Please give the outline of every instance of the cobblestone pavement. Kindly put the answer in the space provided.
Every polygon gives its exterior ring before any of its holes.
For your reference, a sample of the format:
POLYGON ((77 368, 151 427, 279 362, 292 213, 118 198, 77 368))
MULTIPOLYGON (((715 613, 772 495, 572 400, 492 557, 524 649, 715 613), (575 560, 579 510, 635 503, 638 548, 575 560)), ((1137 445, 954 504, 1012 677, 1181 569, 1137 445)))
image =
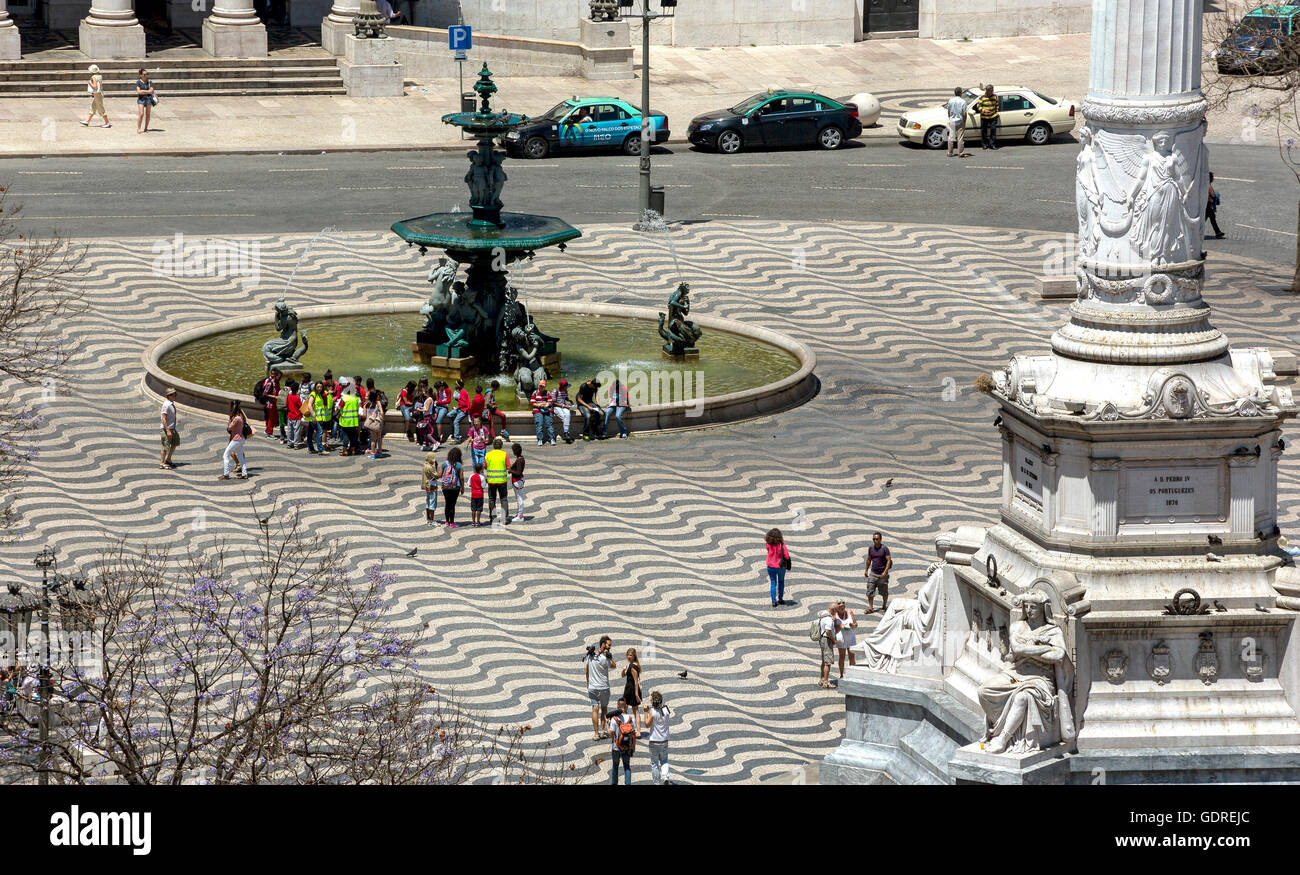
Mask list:
MULTIPOLYGON (((1065 305, 1041 303, 1035 290, 1048 234, 914 225, 753 223, 705 223, 673 231, 682 278, 692 282, 695 309, 788 333, 815 349, 822 388, 812 403, 785 414, 736 425, 602 443, 529 449, 528 520, 504 530, 427 528, 417 485, 421 456, 402 440, 384 460, 308 456, 259 437, 250 441, 251 482, 217 482, 224 427, 214 418, 182 409, 178 471, 157 469, 156 400, 142 389, 141 353, 152 341, 176 330, 243 313, 269 313, 308 238, 261 236, 262 283, 250 292, 234 279, 153 277, 149 240, 91 244, 84 283, 89 310, 74 328, 80 342, 69 393, 46 392, 40 459, 16 501, 24 522, 0 566, 7 578, 39 583, 30 559, 46 541, 57 546, 65 569, 85 569, 108 540, 120 535, 178 546, 249 538, 248 492, 265 504, 272 492, 301 502, 304 518, 318 533, 346 539, 358 568, 381 559, 396 574, 401 626, 427 626, 427 676, 492 722, 533 725, 535 735, 569 757, 605 753, 591 738, 580 656, 602 633, 613 636, 616 655, 635 645, 645 660, 644 690, 661 689, 674 709, 672 763, 688 782, 789 781, 792 770, 831 751, 843 732, 843 699, 816 686, 817 654, 805 635, 809 619, 832 597, 863 607, 862 558, 871 530, 880 529, 895 553, 897 591, 918 586, 937 534, 964 523, 991 523, 997 516, 1000 462, 992 405, 970 387, 976 376, 1004 363, 1011 352, 1041 349, 1065 316, 1065 305), (795 604, 775 611, 768 604, 762 535, 772 525, 785 529, 795 562, 787 583, 795 604)), ((618 228, 594 227, 562 253, 547 249, 520 277, 533 299, 660 305, 679 275, 664 242, 618 228)), ((427 264, 387 232, 320 240, 288 295, 296 305, 425 297, 427 264)), ((1236 343, 1294 347, 1284 272, 1251 262, 1214 260, 1207 298, 1219 311, 1215 321, 1236 343)), ((1295 525, 1298 465, 1287 456, 1281 468, 1282 527, 1295 525)))

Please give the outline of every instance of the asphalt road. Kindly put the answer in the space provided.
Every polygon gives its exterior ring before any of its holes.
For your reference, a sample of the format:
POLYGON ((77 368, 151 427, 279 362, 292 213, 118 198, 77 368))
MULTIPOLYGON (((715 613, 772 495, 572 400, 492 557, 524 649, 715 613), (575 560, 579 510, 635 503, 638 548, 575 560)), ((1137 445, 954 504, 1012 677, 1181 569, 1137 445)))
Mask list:
MULTIPOLYGON (((24 208, 23 225, 35 236, 55 231, 77 238, 313 232, 330 225, 345 230, 385 229, 395 220, 467 206, 464 153, 446 151, 299 155, 14 159, 0 161, 0 182, 24 208)), ((1064 136, 1045 146, 1007 145, 992 153, 979 150, 977 141, 970 158, 958 159, 891 140, 858 141, 834 153, 811 149, 719 155, 676 144, 654 150, 654 182, 664 185, 669 221, 722 221, 733 219, 917 222, 1074 232, 1074 139, 1064 136)), ((1216 144, 1210 151, 1221 197, 1220 222, 1229 239, 1206 242, 1207 247, 1286 264, 1295 257, 1298 183, 1270 147, 1216 144)), ((575 225, 634 221, 637 201, 637 161, 625 156, 604 154, 507 161, 506 209, 561 216, 575 225)))

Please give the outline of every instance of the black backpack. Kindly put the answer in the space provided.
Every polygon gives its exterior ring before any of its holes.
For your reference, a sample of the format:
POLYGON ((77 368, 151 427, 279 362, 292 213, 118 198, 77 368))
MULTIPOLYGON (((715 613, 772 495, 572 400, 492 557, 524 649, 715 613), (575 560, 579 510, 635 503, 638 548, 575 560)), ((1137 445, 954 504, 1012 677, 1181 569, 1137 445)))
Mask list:
POLYGON ((263 387, 264 379, 259 379, 255 384, 252 394, 256 402, 263 405, 265 402, 265 397, 263 387))

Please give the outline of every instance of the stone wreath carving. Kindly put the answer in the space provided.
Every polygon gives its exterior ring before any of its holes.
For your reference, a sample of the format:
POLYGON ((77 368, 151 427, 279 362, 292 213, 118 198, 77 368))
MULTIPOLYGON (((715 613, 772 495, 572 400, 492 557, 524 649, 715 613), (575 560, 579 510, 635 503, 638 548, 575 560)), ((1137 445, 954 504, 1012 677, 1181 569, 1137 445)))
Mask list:
POLYGON ((1168 270, 1112 279, 1086 269, 1081 263, 1076 269, 1076 290, 1079 300, 1092 299, 1108 303, 1168 304, 1193 302, 1200 298, 1204 279, 1203 262, 1194 262, 1183 265, 1170 265, 1168 270))
POLYGON ((1083 101, 1081 112, 1089 125, 1145 126, 1173 127, 1198 124, 1203 120, 1208 108, 1208 101, 1202 99, 1176 104, 1137 103, 1130 101, 1115 103, 1088 97, 1083 101))

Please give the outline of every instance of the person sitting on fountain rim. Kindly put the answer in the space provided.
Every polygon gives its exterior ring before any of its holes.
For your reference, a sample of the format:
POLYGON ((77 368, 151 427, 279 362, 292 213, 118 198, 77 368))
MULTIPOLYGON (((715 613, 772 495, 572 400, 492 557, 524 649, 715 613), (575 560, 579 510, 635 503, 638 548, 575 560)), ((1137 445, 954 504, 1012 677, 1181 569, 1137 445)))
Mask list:
POLYGON ((561 379, 553 398, 553 410, 555 417, 559 419, 563 428, 563 440, 568 444, 573 444, 573 439, 570 434, 570 422, 573 406, 568 394, 568 388, 569 382, 565 379, 561 379))
POLYGON ((470 397, 462 379, 457 379, 456 384, 456 391, 454 395, 456 406, 452 414, 453 418, 453 443, 459 444, 461 440, 461 425, 465 422, 468 429, 470 397))
POLYGON ((485 412, 490 435, 494 437, 498 434, 505 438, 509 439, 509 433, 506 427, 507 420, 504 413, 498 409, 496 399, 496 392, 500 387, 499 381, 492 379, 485 400, 485 412), (500 418, 501 428, 499 432, 495 429, 495 418, 500 418))
POLYGON ((616 421, 618 426, 620 439, 628 439, 629 433, 624 421, 624 416, 629 410, 627 387, 616 378, 609 390, 601 437, 603 439, 607 437, 610 418, 613 417, 616 421))
POLYGON ((434 383, 434 427, 433 431, 434 443, 440 444, 444 441, 446 436, 442 424, 449 412, 451 403, 451 393, 448 384, 444 381, 439 380, 434 383))
POLYGON ((596 394, 601 385, 598 379, 593 378, 580 385, 577 397, 577 409, 583 419, 583 441, 589 441, 599 436, 596 426, 598 422, 603 426, 603 411, 595 404, 596 394))
POLYGON ((538 382, 537 387, 530 397, 530 404, 533 414, 535 433, 539 447, 546 443, 555 445, 554 423, 552 418, 553 400, 551 393, 547 389, 547 381, 543 379, 538 382))

